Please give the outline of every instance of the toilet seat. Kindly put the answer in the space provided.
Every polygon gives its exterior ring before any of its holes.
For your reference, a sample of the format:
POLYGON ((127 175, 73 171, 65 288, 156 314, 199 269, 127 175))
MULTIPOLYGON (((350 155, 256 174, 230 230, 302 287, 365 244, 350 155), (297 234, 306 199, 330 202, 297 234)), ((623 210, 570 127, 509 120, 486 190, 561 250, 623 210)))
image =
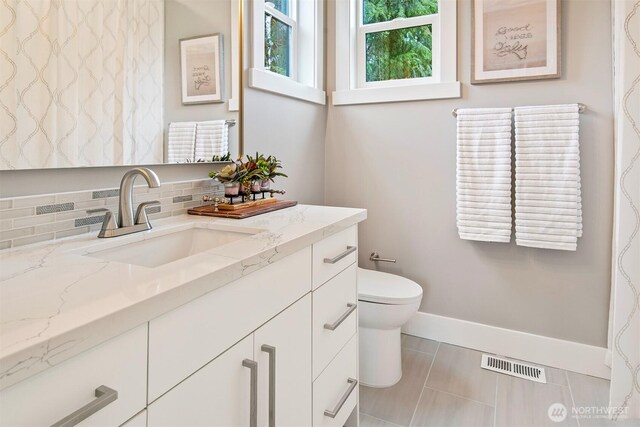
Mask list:
POLYGON ((361 301, 383 304, 396 305, 402 305, 416 303, 420 303, 423 292, 421 286, 415 282, 404 277, 382 272, 358 268, 358 299, 361 301))

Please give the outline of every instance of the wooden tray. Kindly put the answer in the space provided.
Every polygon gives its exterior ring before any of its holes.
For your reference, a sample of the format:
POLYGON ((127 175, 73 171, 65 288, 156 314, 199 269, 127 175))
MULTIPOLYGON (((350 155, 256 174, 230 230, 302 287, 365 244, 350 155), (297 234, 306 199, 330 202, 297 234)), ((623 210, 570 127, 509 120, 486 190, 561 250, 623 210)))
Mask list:
POLYGON ((222 204, 218 206, 218 209, 222 211, 234 211, 246 209, 250 207, 262 206, 274 203, 276 203, 278 200, 274 198, 267 198, 263 199, 258 199, 254 201, 253 200, 240 203, 228 204, 222 204))
POLYGON ((210 205, 193 208, 188 210, 188 214, 193 215, 216 217, 229 218, 242 219, 282 209, 297 205, 297 201, 278 200, 274 203, 264 204, 233 211, 223 211, 219 209, 216 213, 214 206, 210 205))

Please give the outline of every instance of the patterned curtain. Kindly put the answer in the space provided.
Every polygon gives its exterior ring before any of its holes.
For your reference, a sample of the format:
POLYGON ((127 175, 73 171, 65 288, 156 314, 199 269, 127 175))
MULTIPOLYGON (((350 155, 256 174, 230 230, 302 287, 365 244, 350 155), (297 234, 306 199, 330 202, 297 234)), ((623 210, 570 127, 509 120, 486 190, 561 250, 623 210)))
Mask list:
POLYGON ((0 0, 0 169, 43 168, 158 163, 163 161, 163 83, 164 7, 163 0, 0 0))
POLYGON ((613 0, 615 76, 616 122, 616 171, 615 224, 613 238, 613 251, 612 316, 610 346, 612 361, 610 407, 620 408, 619 414, 614 414, 613 418, 640 419, 640 0, 613 0))

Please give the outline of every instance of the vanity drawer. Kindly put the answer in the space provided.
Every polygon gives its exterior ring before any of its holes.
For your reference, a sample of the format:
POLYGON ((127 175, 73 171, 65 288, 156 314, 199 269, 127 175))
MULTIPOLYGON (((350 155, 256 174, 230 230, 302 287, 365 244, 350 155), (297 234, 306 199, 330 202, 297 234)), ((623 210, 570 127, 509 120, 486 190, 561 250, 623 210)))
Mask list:
POLYGON ((357 331, 357 278, 357 264, 354 263, 324 285, 313 292, 313 347, 314 351, 313 366, 313 378, 316 378, 341 349, 357 331))
POLYGON ((358 399, 357 368, 357 335, 355 335, 313 384, 313 427, 343 427, 357 403, 358 399))
POLYGON ((153 401, 167 391, 249 334, 311 290, 311 248, 308 247, 285 258, 211 292, 149 322, 149 402, 153 401))
POLYGON ((313 288, 316 289, 357 260, 357 225, 328 237, 313 245, 313 288))
POLYGON ((0 426, 49 426, 78 411, 86 405, 100 400, 106 404, 77 425, 82 426, 119 426, 145 408, 146 398, 147 324, 130 331, 6 389, 0 392, 0 426), (101 397, 97 397, 97 389, 102 386, 107 387, 101 397), (114 395, 111 389, 118 393, 114 401, 114 395))

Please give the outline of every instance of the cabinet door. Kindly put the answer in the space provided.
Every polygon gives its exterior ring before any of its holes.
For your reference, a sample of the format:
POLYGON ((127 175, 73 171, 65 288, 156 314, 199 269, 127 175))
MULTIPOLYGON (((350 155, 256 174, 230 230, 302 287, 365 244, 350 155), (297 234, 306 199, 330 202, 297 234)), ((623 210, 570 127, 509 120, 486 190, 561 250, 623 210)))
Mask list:
POLYGON ((171 427, 179 426, 183 427, 196 426, 227 427, 249 427, 250 415, 250 392, 251 370, 243 365, 243 360, 252 359, 253 349, 253 335, 250 335, 209 363, 152 403, 148 408, 148 427, 164 426, 171 427))
POLYGON ((138 414, 122 425, 121 427, 146 427, 147 425, 147 410, 143 410, 138 414))
POLYGON ((255 332, 254 353, 259 366, 258 375, 258 426, 263 427, 291 427, 310 426, 312 417, 312 363, 311 354, 311 295, 309 294, 281 313, 255 332))

